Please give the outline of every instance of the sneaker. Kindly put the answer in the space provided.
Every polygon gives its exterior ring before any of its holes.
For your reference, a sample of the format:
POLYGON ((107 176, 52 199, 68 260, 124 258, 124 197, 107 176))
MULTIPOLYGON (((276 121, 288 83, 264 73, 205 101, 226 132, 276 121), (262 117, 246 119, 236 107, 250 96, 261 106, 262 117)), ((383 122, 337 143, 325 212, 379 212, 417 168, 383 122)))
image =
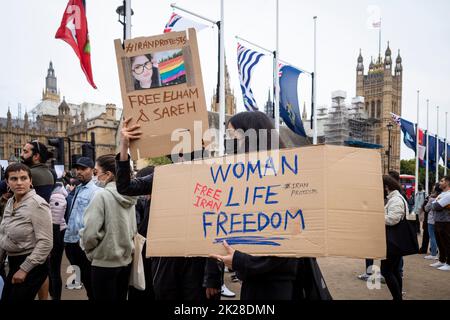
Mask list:
POLYGON ((223 297, 232 298, 236 296, 236 294, 228 289, 225 285, 226 284, 223 284, 221 290, 221 294, 223 297))
POLYGON ((445 271, 450 271, 450 265, 448 264, 447 264, 443 265, 444 266, 438 268, 438 270, 445 271))
POLYGON ((445 265, 446 264, 439 261, 437 262, 436 262, 432 264, 430 264, 430 266, 435 268, 439 268, 445 265))
POLYGON ((228 267, 225 266, 224 271, 225 273, 229 273, 230 272, 228 268, 228 267))
POLYGON ((232 274, 230 278, 232 282, 239 282, 240 281, 236 275, 237 274, 232 274))
POLYGON ((438 256, 428 255, 424 257, 424 259, 431 260, 437 260, 438 258, 438 256))
POLYGON ((363 281, 367 281, 371 275, 372 274, 363 273, 365 274, 358 275, 357 278, 363 281))
POLYGON ((71 290, 79 290, 83 288, 81 287, 83 287, 81 283, 72 283, 68 285, 66 283, 65 287, 66 289, 71 290))

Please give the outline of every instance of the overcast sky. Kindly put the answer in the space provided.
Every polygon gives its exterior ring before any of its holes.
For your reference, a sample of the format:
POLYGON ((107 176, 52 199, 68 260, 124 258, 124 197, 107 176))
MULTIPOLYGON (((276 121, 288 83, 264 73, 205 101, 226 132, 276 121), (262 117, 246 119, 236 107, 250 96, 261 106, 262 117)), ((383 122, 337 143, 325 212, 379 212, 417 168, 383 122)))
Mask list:
MULTIPOLYGON (((411 121, 416 121, 416 90, 421 89, 421 126, 426 127, 426 99, 430 99, 430 131, 436 132, 436 105, 440 106, 441 113, 439 125, 439 135, 445 136, 445 112, 450 110, 450 98, 447 91, 450 87, 450 0, 422 0, 304 0, 300 1, 280 0, 280 58, 312 72, 313 66, 313 16, 318 15, 318 58, 317 62, 318 84, 318 105, 330 105, 332 90, 345 90, 349 99, 355 95, 356 61, 361 47, 366 71, 370 62, 370 56, 378 56, 378 31, 368 28, 368 24, 376 17, 377 13, 369 8, 376 5, 382 17, 382 50, 383 56, 388 40, 395 59, 400 48, 404 66, 403 107, 403 117, 411 121)), ((3 42, 1 53, 0 104, 0 116, 5 117, 9 104, 13 117, 17 117, 17 104, 22 103, 22 112, 31 110, 40 100, 49 61, 53 61, 59 89, 66 100, 73 103, 90 102, 103 104, 112 103, 122 107, 113 40, 122 37, 123 31, 115 11, 122 1, 118 0, 86 0, 91 46, 93 73, 98 90, 92 89, 87 82, 73 51, 64 41, 53 39, 67 4, 67 0, 47 0, 43 1, 19 0, 3 2, 3 16, 1 20, 0 37, 3 42)), ((226 54, 231 80, 238 102, 238 111, 244 111, 237 75, 236 58, 236 34, 271 50, 275 48, 275 0, 225 0, 226 54)), ((172 12, 169 0, 132 0, 132 7, 135 13, 132 22, 132 36, 148 36, 161 33, 172 12)), ((209 106, 217 77, 217 29, 212 27, 202 31, 199 35, 199 43, 206 100, 209 106)), ((255 97, 262 110, 272 81, 272 61, 268 55, 255 70, 253 84, 255 97)), ((178 5, 214 20, 220 19, 220 0, 178 0, 178 5)), ((299 86, 301 105, 305 102, 310 114, 310 78, 302 74, 299 86)), ((402 158, 410 158, 414 155, 402 144, 402 158)), ((184 12, 176 11, 182 15, 188 17, 184 12)))

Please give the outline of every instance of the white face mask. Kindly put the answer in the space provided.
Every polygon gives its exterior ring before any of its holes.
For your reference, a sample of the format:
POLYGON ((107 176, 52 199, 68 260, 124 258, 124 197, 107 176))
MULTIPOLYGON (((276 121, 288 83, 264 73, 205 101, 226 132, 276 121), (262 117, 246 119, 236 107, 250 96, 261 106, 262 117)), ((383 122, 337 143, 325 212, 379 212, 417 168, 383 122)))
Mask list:
POLYGON ((102 188, 104 188, 106 186, 106 182, 104 181, 96 180, 95 183, 96 186, 102 188))

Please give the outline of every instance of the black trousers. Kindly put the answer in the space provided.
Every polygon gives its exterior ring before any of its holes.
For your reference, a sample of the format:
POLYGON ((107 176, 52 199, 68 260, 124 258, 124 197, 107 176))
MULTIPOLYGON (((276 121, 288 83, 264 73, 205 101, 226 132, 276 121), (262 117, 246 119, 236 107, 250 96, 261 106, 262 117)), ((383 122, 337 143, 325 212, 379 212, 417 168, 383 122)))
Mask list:
POLYGON ((401 271, 402 256, 388 256, 386 260, 381 260, 381 273, 384 278, 392 296, 394 300, 402 300, 402 280, 401 271))
POLYGON ((131 264, 124 267, 114 267, 110 268, 91 266, 91 278, 93 297, 95 301, 127 301, 127 296, 129 279, 131 268, 131 264))
POLYGON ((154 301, 155 297, 153 285, 153 280, 151 267, 152 265, 152 258, 145 258, 145 252, 143 251, 144 258, 143 262, 144 266, 144 270, 146 287, 145 290, 139 290, 131 286, 129 287, 128 296, 128 301, 154 301))
POLYGON ((164 257, 153 258, 152 265, 153 283, 156 300, 165 300, 202 301, 206 301, 206 290, 203 286, 203 282, 206 258, 164 257))
POLYGON ((80 274, 81 280, 86 290, 89 301, 93 299, 93 296, 91 282, 91 263, 87 258, 84 252, 80 247, 79 243, 65 243, 65 252, 67 257, 69 261, 72 266, 78 266, 80 270, 80 274))
POLYGON ((52 300, 61 300, 62 285, 61 270, 61 264, 64 251, 64 238, 65 230, 60 231, 60 225, 53 224, 53 247, 49 257, 49 290, 52 300))
POLYGON ((440 262, 450 264, 450 222, 435 222, 435 231, 437 242, 439 253, 439 260, 440 262))
POLYGON ((12 279, 14 275, 20 268, 20 266, 25 260, 28 255, 23 255, 19 256, 8 256, 9 268, 8 274, 5 281, 5 284, 2 296, 2 301, 8 302, 25 301, 33 301, 35 297, 48 275, 48 266, 47 262, 32 269, 27 275, 24 282, 19 284, 12 284, 12 279))
POLYGON ((242 284, 241 291, 240 300, 292 300, 294 297, 294 280, 271 280, 258 278, 254 280, 244 280, 242 284))

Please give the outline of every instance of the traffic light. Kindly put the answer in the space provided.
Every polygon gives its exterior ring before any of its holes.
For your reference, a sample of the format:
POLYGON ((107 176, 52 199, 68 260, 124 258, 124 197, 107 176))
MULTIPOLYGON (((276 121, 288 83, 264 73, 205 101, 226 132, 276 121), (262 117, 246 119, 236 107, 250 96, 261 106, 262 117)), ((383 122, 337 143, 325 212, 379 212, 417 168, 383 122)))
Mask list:
POLYGON ((84 143, 82 146, 82 155, 83 157, 87 157, 91 159, 95 162, 95 152, 94 148, 91 143, 84 143))
POLYGON ((64 142, 64 138, 49 138, 48 140, 48 144, 51 146, 55 147, 55 152, 56 164, 63 165, 65 164, 65 157, 64 142))

